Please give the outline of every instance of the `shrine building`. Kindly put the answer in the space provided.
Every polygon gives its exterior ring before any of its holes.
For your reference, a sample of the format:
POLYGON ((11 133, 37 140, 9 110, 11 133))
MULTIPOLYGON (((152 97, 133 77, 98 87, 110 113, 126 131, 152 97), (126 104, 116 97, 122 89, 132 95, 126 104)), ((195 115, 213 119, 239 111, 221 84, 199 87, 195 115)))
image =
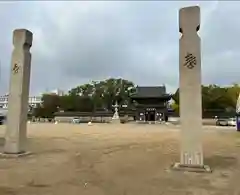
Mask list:
POLYGON ((171 95, 166 93, 166 87, 164 86, 137 86, 136 89, 136 93, 132 95, 131 96, 131 100, 136 102, 136 121, 152 122, 155 121, 168 121, 168 111, 169 105, 168 103, 171 98, 171 95))

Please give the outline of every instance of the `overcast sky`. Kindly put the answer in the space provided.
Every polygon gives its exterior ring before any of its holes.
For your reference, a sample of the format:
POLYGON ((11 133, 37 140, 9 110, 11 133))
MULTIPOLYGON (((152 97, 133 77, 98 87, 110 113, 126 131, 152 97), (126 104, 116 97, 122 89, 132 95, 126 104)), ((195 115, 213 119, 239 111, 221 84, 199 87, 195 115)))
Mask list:
POLYGON ((113 1, 97 2, 90 1, 60 2, 33 2, 0 2, 0 59, 1 63, 0 92, 2 94, 8 91, 8 86, 10 70, 10 61, 12 49, 12 31, 17 28, 26 28, 33 32, 34 36, 33 45, 31 50, 32 56, 31 95, 36 95, 41 92, 58 88, 66 90, 83 83, 92 80, 104 79, 108 77, 122 77, 133 81, 139 85, 166 85, 169 92, 173 92, 178 86, 178 45, 180 35, 178 31, 178 11, 182 6, 201 5, 201 25, 200 34, 202 41, 202 56, 203 82, 225 85, 240 81, 240 2, 221 2, 214 1, 190 2, 136 1, 117 2, 113 1))

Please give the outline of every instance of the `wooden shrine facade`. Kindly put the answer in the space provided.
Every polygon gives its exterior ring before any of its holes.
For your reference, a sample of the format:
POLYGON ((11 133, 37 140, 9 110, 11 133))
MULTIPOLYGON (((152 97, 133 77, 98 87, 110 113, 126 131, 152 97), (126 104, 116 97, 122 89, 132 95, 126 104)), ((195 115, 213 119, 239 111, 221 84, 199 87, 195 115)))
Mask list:
POLYGON ((135 94, 131 96, 132 101, 136 101, 136 111, 135 118, 136 116, 136 121, 143 121, 147 122, 158 121, 168 121, 168 103, 171 98, 171 95, 166 93, 166 88, 165 86, 161 86, 153 87, 152 86, 146 87, 137 86, 135 94))

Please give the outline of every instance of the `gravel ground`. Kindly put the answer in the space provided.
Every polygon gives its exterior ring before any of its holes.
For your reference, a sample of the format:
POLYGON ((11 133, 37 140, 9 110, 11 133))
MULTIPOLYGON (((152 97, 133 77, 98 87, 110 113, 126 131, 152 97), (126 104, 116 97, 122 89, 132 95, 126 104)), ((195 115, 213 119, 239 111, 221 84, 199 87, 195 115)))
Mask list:
MULTIPOLYGON (((89 126, 86 124, 28 124, 28 147, 32 154, 28 156, 16 159, 8 159, 0 158, 0 195, 104 195, 240 195, 240 187, 239 183, 240 177, 240 133, 236 132, 233 128, 210 127, 204 126, 204 149, 205 163, 209 165, 213 169, 213 173, 194 173, 174 171, 170 169, 170 165, 175 162, 179 161, 179 135, 180 131, 178 126, 170 125, 148 125, 126 124, 96 124, 89 126)), ((0 151, 2 150, 3 144, 4 126, 0 126, 0 151)))

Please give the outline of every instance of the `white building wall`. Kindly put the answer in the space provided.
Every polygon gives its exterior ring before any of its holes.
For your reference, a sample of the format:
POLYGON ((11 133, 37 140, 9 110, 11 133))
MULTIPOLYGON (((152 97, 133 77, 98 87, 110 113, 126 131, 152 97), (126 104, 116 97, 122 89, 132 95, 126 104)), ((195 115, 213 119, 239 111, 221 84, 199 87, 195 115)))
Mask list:
MULTIPOLYGON (((39 104, 43 103, 42 102, 42 100, 41 99, 43 94, 55 94, 61 96, 63 96, 65 94, 63 90, 57 89, 54 90, 49 92, 47 92, 42 94, 38 96, 31 96, 29 97, 29 101, 28 101, 30 106, 35 107, 39 104)), ((0 97, 0 108, 7 108, 8 106, 8 94, 1 96, 0 97)))
MULTIPOLYGON (((37 105, 42 103, 41 96, 31 96, 30 98, 29 96, 29 101, 28 101, 30 106, 36 107, 37 105)), ((8 106, 8 95, 3 95, 5 96, 0 96, 0 108, 7 108, 8 106)))

